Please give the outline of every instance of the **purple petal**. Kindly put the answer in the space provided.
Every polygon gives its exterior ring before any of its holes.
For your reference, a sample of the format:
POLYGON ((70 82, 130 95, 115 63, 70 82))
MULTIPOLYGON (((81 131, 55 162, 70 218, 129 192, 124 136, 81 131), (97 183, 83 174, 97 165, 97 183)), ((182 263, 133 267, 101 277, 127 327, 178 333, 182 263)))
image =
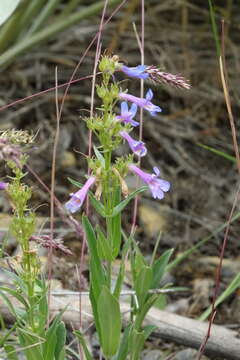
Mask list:
POLYGON ((159 171, 158 167, 154 166, 156 167, 153 167, 153 169, 156 175, 159 176, 160 174, 160 169, 159 171))
POLYGON ((156 106, 152 104, 151 109, 149 109, 149 111, 152 116, 156 116, 158 112, 162 112, 162 109, 158 106, 156 106))
POLYGON ((146 100, 150 101, 153 97, 153 93, 151 89, 150 88, 146 94, 146 100))
POLYGON ((160 179, 158 179, 158 183, 162 190, 165 192, 169 191, 170 187, 170 183, 167 181, 160 179))
POLYGON ((154 188, 152 189, 150 185, 150 189, 152 193, 154 199, 159 198, 157 199, 161 199, 160 200, 164 198, 164 192, 160 189, 154 188))
POLYGON ((137 122, 131 119, 129 122, 133 127, 135 127, 139 126, 139 122, 137 122))
POLYGON ((137 108, 138 108, 136 104, 134 102, 131 106, 129 113, 130 113, 133 118, 136 114, 137 110, 137 108))
POLYGON ((128 113, 128 106, 127 102, 122 102, 121 105, 121 115, 123 115, 127 113, 128 113))

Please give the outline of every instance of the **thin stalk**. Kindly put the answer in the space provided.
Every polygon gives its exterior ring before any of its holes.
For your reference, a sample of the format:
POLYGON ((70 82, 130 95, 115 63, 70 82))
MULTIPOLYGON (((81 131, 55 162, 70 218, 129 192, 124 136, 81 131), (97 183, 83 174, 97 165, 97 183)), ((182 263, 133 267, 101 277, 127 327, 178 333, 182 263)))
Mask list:
MULTIPOLYGON (((9 65, 17 57, 24 52, 44 41, 47 40, 58 33, 75 24, 84 19, 92 16, 97 14, 102 8, 104 2, 101 1, 89 6, 84 9, 75 13, 68 17, 58 21, 58 22, 51 25, 37 33, 26 39, 17 44, 13 47, 0 56, 0 68, 9 65)), ((109 6, 113 6, 121 2, 119 0, 109 0, 109 6)), ((123 4, 126 0, 122 2, 123 4)))
MULTIPOLYGON (((145 41, 145 4, 144 0, 141 0, 141 42, 138 35, 136 31, 136 36, 141 56, 141 65, 144 65, 145 61, 144 55, 145 41)), ((131 233, 134 234, 136 225, 138 206, 139 197, 137 195, 134 200, 133 216, 132 221, 131 233)), ((139 137, 139 141, 141 141, 143 136, 143 108, 140 108, 140 116, 139 137)), ((140 84, 140 97, 143 98, 144 94, 144 79, 141 79, 140 84)), ((136 187, 139 187, 139 179, 137 176, 136 183, 136 187)), ((141 161, 141 157, 139 155, 138 160, 140 166, 141 161)))
MULTIPOLYGON (((60 117, 58 99, 58 93, 57 88, 58 80, 57 67, 55 70, 56 92, 55 102, 56 110, 56 130, 53 147, 52 162, 51 181, 51 185, 50 212, 50 250, 48 254, 48 279, 49 283, 48 298, 48 305, 50 309, 50 299, 51 299, 50 295, 51 289, 52 267, 52 251, 53 249, 52 244, 54 233, 54 225, 55 207, 54 209, 55 187, 56 167, 57 149, 59 140, 60 132, 60 117)), ((48 324, 49 326, 50 319, 48 316, 48 324)))

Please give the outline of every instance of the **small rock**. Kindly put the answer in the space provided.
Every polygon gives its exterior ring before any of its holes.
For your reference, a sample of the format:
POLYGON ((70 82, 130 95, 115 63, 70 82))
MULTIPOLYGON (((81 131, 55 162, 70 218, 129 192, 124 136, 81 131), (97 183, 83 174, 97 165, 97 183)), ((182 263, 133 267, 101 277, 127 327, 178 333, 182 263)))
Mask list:
POLYGON ((163 355, 163 352, 159 350, 144 350, 141 357, 142 360, 161 360, 163 355))
MULTIPOLYGON (((177 353, 173 359, 174 360, 196 360, 196 357, 198 353, 198 351, 193 349, 186 349, 177 353)), ((207 359, 204 355, 203 357, 202 355, 201 360, 207 360, 207 359)))

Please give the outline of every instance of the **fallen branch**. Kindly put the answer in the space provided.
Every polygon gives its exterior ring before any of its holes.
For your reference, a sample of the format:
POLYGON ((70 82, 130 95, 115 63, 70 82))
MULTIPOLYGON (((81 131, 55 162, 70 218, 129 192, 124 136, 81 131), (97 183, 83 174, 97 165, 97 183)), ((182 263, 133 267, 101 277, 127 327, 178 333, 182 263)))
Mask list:
MULTIPOLYGON (((146 318, 146 324, 151 324, 157 327, 156 333, 164 340, 170 341, 192 348, 198 349, 206 333, 208 327, 208 323, 188 318, 178 315, 160 310, 156 308, 152 308, 149 312, 146 318)), ((232 360, 240 360, 240 339, 237 338, 237 332, 218 325, 212 325, 211 336, 205 348, 205 354, 213 359, 220 358, 232 360)), ((68 308, 63 315, 63 321, 67 324, 77 328, 79 327, 79 293, 75 293, 62 291, 62 295, 52 295, 51 302, 51 317, 53 317, 68 304, 68 308)), ((83 328, 87 328, 93 321, 90 302, 87 296, 82 296, 82 324, 83 328)), ((7 307, 0 298, 0 311, 4 319, 12 322, 13 318, 9 312, 7 307)), ((121 305, 121 309, 126 319, 129 316, 130 304, 122 300, 121 305)), ((12 303, 17 305, 15 299, 11 299, 12 303)))

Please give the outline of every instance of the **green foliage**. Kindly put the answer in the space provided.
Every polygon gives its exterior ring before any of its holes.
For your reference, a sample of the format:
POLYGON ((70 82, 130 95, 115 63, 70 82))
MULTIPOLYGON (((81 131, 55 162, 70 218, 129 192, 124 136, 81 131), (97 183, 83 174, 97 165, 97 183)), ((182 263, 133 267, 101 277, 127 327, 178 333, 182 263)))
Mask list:
MULTIPOLYGON (((240 273, 238 273, 233 279, 222 294, 217 298, 215 304, 215 308, 218 306, 228 297, 236 291, 236 289, 240 288, 240 273)), ((202 321, 206 320, 211 313, 212 311, 212 306, 213 305, 209 306, 199 318, 199 320, 203 320, 202 321)))
MULTIPOLYGON (((66 5, 63 0, 53 1, 55 0, 22 0, 19 6, 14 10, 14 6, 9 10, 6 4, 7 3, 13 2, 13 0, 1 0, 0 10, 3 8, 3 11, 0 11, 2 23, 5 22, 0 29, 0 48, 1 52, 0 69, 10 64, 20 55, 35 46, 38 46, 39 44, 52 38, 64 30, 81 21, 101 12, 105 1, 98 1, 84 8, 78 8, 79 2, 77 1, 69 1, 66 5), (58 4, 60 10, 54 16, 53 13, 57 8, 58 4), (31 21, 34 17, 34 23, 31 21), (47 27, 46 25, 47 21, 49 22, 47 27)), ((120 0, 109 0, 108 4, 109 8, 121 2, 120 0)))
POLYGON ((86 216, 83 216, 83 226, 86 233, 87 240, 90 254, 90 275, 91 285, 93 290, 94 298, 97 300, 101 292, 102 286, 106 285, 106 277, 98 254, 97 245, 97 241, 94 230, 93 229, 91 224, 86 216))
POLYGON ((155 262, 154 261, 152 273, 153 271, 153 277, 151 285, 151 289, 158 288, 163 275, 166 271, 166 268, 167 266, 174 249, 168 249, 170 250, 166 250, 155 262))
POLYGON ((104 355, 107 357, 113 356, 117 351, 119 346, 121 331, 121 318, 120 307, 119 303, 106 286, 103 286, 101 293, 99 297, 97 305, 99 317, 99 321, 101 333, 101 343, 104 355))
POLYGON ((74 333, 78 339, 83 349, 85 357, 86 357, 86 360, 93 360, 93 358, 90 353, 87 347, 84 337, 80 331, 79 330, 75 330, 77 331, 74 331, 74 333))
POLYGON ((216 154, 232 162, 232 163, 236 163, 236 159, 235 157, 228 154, 222 151, 216 149, 212 147, 199 143, 198 144, 198 145, 207 150, 211 151, 211 152, 216 154))

